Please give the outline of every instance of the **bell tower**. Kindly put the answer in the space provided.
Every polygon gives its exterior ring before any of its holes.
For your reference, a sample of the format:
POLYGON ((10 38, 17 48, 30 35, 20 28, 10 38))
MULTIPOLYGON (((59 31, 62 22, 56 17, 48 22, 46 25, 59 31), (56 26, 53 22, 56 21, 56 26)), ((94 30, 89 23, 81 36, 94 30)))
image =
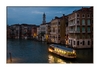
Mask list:
POLYGON ((46 16, 44 12, 43 17, 43 22, 41 23, 45 24, 46 22, 45 18, 46 20, 46 16))

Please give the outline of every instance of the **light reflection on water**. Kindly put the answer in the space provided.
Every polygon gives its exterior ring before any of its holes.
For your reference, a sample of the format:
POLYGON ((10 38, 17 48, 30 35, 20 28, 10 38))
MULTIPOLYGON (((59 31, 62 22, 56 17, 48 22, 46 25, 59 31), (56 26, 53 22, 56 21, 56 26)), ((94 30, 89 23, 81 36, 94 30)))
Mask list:
POLYGON ((76 59, 71 59, 60 56, 52 53, 49 53, 48 57, 49 63, 54 63, 67 64, 72 63, 76 63, 76 59))
POLYGON ((60 58, 55 56, 51 54, 49 54, 48 57, 49 63, 67 63, 65 61, 60 58))

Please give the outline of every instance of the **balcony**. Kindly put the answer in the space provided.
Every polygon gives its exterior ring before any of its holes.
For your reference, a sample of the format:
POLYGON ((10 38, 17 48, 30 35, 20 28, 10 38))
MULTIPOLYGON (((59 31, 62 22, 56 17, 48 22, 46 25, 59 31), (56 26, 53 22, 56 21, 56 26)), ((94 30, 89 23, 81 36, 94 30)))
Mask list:
POLYGON ((74 33, 74 31, 69 31, 69 33, 74 33))
POLYGON ((89 26, 90 26, 90 23, 86 24, 89 26))
POLYGON ((87 32, 85 31, 85 30, 81 32, 83 33, 87 32))
POLYGON ((67 25, 69 26, 75 26, 77 24, 73 23, 71 24, 67 25))
POLYGON ((80 31, 76 31, 73 33, 80 33, 80 31))
POLYGON ((50 34, 58 34, 58 32, 50 32, 50 34))
POLYGON ((87 33, 90 33, 92 31, 87 31, 87 33))
POLYGON ((77 25, 80 25, 80 23, 77 23, 77 25))
POLYGON ((87 25, 85 24, 85 23, 81 25, 83 26, 87 25))

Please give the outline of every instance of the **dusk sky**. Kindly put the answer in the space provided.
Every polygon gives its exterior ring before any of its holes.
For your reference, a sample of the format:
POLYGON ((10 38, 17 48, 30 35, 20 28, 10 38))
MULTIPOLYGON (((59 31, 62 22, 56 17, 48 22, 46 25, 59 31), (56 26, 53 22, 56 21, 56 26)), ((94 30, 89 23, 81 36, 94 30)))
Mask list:
POLYGON ((49 6, 40 7, 36 6, 38 7, 32 6, 34 7, 30 6, 25 7, 27 6, 8 6, 7 9, 7 23, 8 25, 17 24, 19 23, 20 24, 24 23, 29 24, 33 24, 40 25, 42 23, 43 19, 42 16, 43 18, 43 13, 47 14, 46 15, 46 22, 50 22, 51 20, 55 18, 55 16, 61 17, 63 14, 67 15, 71 13, 75 10, 78 10, 82 8, 82 5, 81 7, 79 6, 72 7, 68 6, 70 7, 66 6, 61 6, 63 7, 59 6, 53 7, 54 6, 49 7, 49 6))

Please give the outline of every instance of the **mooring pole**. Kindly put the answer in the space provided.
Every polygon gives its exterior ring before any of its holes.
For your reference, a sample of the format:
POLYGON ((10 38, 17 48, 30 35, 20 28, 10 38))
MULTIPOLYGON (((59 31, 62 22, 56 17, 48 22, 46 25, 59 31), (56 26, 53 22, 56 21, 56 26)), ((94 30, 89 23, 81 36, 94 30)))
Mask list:
POLYGON ((10 62, 12 62, 12 56, 10 52, 9 51, 10 58, 10 62))

